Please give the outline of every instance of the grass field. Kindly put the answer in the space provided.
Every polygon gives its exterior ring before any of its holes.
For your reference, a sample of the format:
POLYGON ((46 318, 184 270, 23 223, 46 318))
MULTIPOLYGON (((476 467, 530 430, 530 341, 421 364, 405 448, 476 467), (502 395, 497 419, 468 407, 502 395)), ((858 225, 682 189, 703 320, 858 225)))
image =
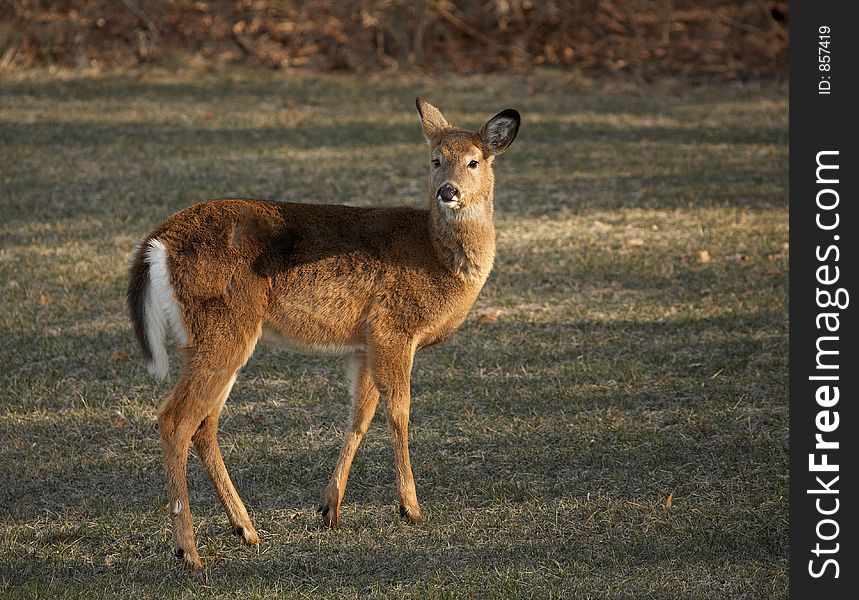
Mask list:
POLYGON ((251 71, 173 74, 149 71, 121 76, 75 76, 40 72, 0 77, 0 596, 9 597, 497 598, 776 598, 788 595, 787 280, 787 87, 771 84, 693 88, 672 82, 645 86, 592 82, 556 73, 458 78, 283 75, 251 71), (451 342, 418 353, 413 376, 411 456, 426 525, 408 526, 398 519, 392 449, 382 408, 356 458, 338 529, 325 531, 315 510, 337 456, 348 413, 347 385, 339 358, 303 356, 261 346, 242 373, 221 420, 221 444, 230 471, 264 541, 247 548, 228 532, 228 523, 198 460, 189 460, 189 483, 204 574, 186 573, 172 555, 155 409, 170 387, 153 381, 143 368, 124 309, 125 272, 134 243, 171 212, 209 197, 242 196, 306 202, 422 206, 428 158, 413 105, 421 93, 459 124, 475 128, 504 107, 517 107, 524 117, 518 140, 496 163, 497 265, 472 314, 451 342), (500 308, 497 320, 478 318, 500 308))

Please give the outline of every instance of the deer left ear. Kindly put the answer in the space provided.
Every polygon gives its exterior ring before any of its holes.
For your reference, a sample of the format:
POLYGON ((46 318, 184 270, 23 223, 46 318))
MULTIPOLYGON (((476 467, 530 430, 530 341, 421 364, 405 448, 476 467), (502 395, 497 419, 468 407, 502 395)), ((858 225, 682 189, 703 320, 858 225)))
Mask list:
POLYGON ((491 155, 498 155, 503 153, 509 146, 516 137, 521 121, 520 113, 513 109, 506 109, 496 115, 483 126, 479 133, 481 139, 487 147, 491 155))
POLYGON ((416 97, 416 106, 424 135, 428 142, 432 145, 432 141, 437 135, 450 126, 441 111, 421 97, 416 97))

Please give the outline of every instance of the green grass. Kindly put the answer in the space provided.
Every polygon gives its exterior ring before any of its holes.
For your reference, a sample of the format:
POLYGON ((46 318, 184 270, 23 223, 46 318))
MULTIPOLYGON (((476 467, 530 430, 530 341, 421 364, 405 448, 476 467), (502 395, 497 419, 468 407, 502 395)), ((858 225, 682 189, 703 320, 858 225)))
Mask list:
POLYGON ((644 87, 592 82, 551 72, 460 78, 289 75, 250 71, 211 73, 143 71, 126 75, 3 74, 0 86, 0 593, 9 597, 335 597, 786 598, 788 573, 787 334, 787 96, 785 86, 758 85, 692 88, 673 82, 644 87), (420 93, 459 124, 476 128, 495 112, 512 105, 524 114, 520 137, 496 165, 498 261, 472 315, 452 341, 418 354, 413 375, 411 456, 427 524, 409 527, 398 520, 390 439, 381 409, 355 461, 338 530, 324 531, 315 510, 336 457, 348 413, 347 386, 339 358, 303 356, 261 346, 242 373, 222 417, 221 440, 226 462, 264 540, 258 548, 243 548, 233 535, 198 460, 189 460, 189 481, 204 575, 187 574, 172 556, 155 410, 170 387, 150 379, 140 362, 123 304, 126 265, 135 242, 174 210, 210 197, 239 196, 360 205, 423 205, 427 155, 412 103, 420 93), (498 307, 503 311, 495 323, 479 323, 475 316, 498 307))

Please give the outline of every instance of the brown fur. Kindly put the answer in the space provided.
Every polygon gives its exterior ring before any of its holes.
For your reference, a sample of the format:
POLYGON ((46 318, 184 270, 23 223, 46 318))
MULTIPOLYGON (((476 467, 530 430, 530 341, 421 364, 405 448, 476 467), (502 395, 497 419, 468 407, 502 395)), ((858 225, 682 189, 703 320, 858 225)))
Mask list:
POLYGON ((320 509, 326 525, 336 526, 352 460, 374 414, 380 395, 384 395, 395 449, 398 493, 403 517, 414 523, 422 521, 409 459, 408 434, 411 371, 414 351, 450 337, 463 322, 491 270, 495 253, 495 235, 492 219, 493 190, 492 159, 509 145, 518 130, 519 114, 508 109, 489 121, 479 134, 450 126, 438 110, 419 98, 418 110, 434 164, 430 166, 429 209, 393 208, 362 208, 235 199, 203 202, 173 215, 144 240, 133 261, 127 296, 135 330, 148 360, 153 352, 145 329, 150 266, 145 257, 149 240, 159 240, 166 249, 169 281, 187 339, 179 379, 159 412, 158 421, 164 451, 175 549, 193 569, 202 567, 194 541, 186 478, 187 451, 193 443, 234 528, 248 544, 260 540, 226 470, 217 443, 217 420, 238 370, 247 361, 260 337, 302 350, 339 352, 351 357, 353 416, 320 509), (443 184, 460 190, 455 203, 443 203, 436 195, 443 184))

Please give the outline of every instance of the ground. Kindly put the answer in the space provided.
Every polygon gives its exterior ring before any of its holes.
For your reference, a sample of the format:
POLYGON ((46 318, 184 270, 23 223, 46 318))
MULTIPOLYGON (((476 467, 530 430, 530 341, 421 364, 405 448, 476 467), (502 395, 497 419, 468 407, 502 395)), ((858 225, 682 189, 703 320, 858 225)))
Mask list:
POLYGON ((251 70, 173 73, 147 70, 115 75, 38 71, 0 75, 0 550, 0 591, 5 597, 341 597, 786 598, 788 585, 787 212, 787 86, 756 84, 691 87, 675 81, 644 85, 589 80, 557 72, 449 78, 290 74, 251 70), (381 409, 355 461, 338 529, 324 531, 316 509, 337 455, 348 414, 347 385, 340 358, 305 356, 261 346, 244 369, 223 414, 220 439, 228 467, 263 539, 259 547, 243 547, 233 535, 199 461, 189 461, 189 483, 204 574, 189 574, 172 555, 155 412, 170 386, 154 381, 143 368, 123 304, 126 269, 134 244, 168 214, 201 199, 230 196, 360 205, 424 205, 428 157, 413 106, 422 94, 457 124, 474 128, 508 105, 523 113, 519 139, 496 163, 497 264, 471 316, 451 342, 418 353, 413 374, 411 455, 426 524, 411 527, 398 519, 391 441, 381 409))

